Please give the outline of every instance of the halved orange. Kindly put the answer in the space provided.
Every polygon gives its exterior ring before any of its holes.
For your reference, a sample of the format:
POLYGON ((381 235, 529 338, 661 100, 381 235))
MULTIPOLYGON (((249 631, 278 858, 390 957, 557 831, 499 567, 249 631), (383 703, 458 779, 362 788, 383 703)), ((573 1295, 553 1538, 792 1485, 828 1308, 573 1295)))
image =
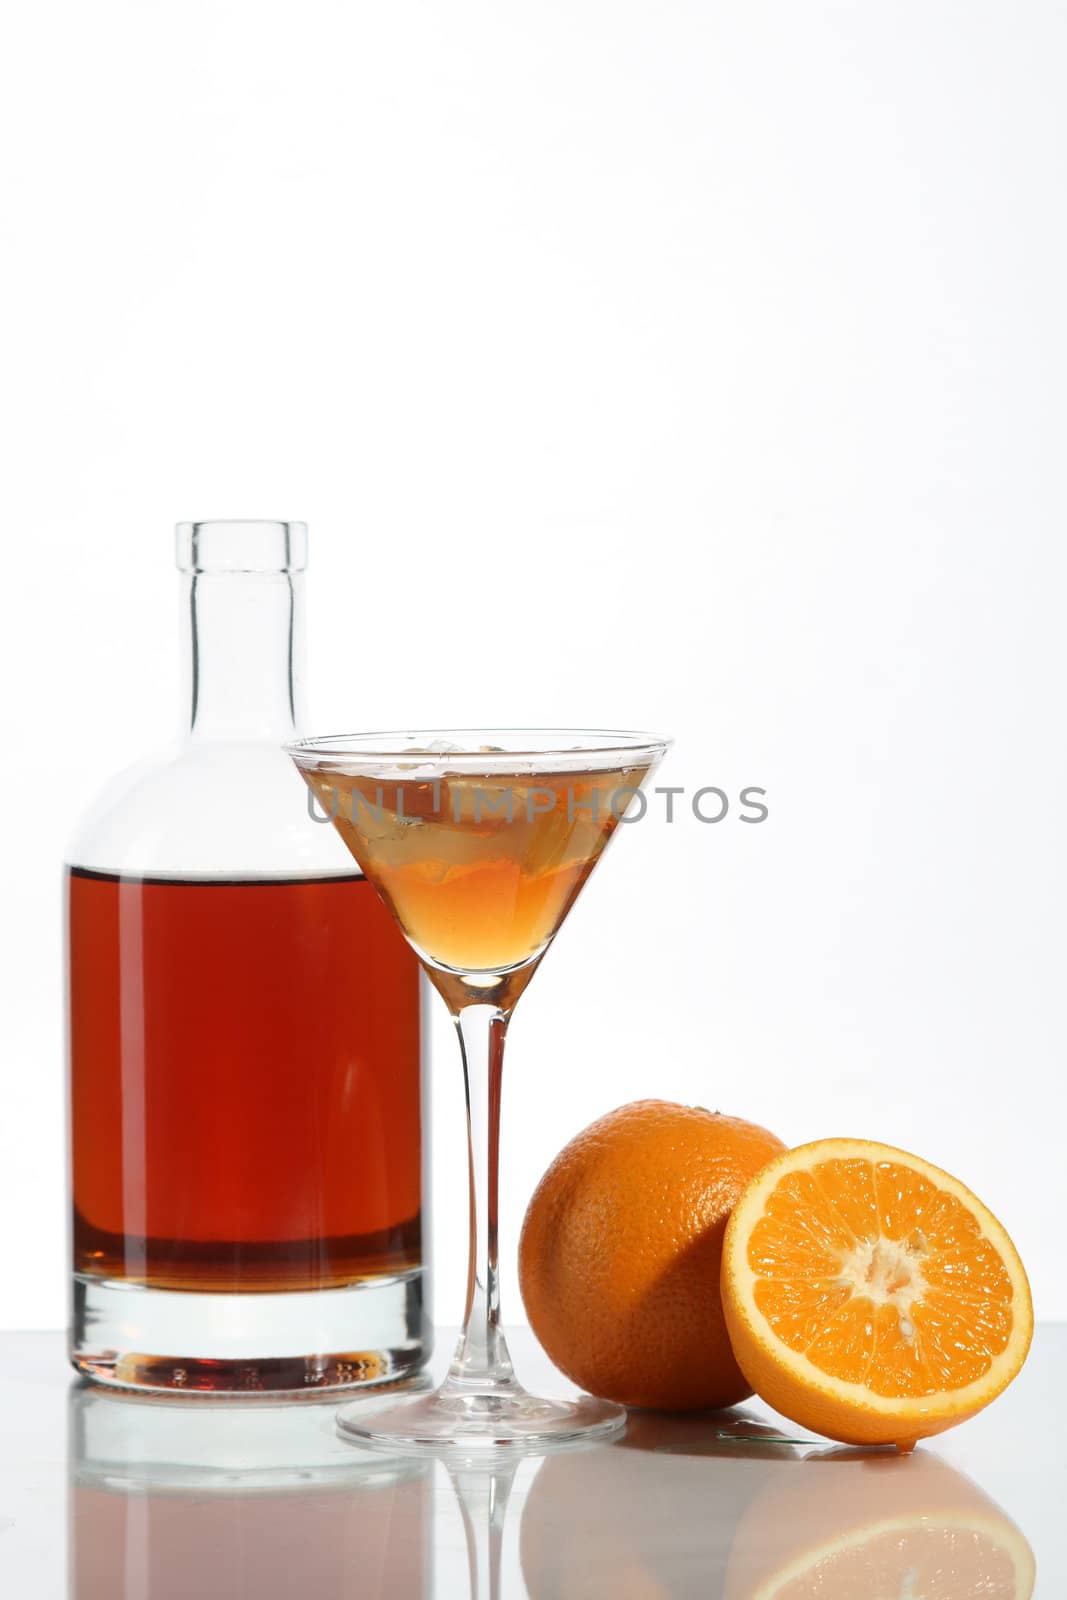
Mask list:
POLYGON ((902 1450, 973 1415, 1004 1390, 1023 1365, 1032 1337, 1033 1315, 1029 1286, 1019 1255, 1003 1226, 961 1182, 917 1156, 870 1141, 829 1139, 799 1147, 773 1160, 746 1188, 732 1214, 725 1237, 721 1282, 727 1326, 738 1365, 761 1398, 792 1421, 839 1441, 860 1444, 896 1444, 902 1450))

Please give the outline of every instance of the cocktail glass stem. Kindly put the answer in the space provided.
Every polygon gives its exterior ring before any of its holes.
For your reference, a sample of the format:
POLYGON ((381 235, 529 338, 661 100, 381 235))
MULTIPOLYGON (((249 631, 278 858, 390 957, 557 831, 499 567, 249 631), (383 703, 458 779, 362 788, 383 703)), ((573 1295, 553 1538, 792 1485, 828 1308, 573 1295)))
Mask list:
POLYGON ((498 1249, 498 1184, 500 1115, 503 1056, 509 1015, 491 1004, 471 1003, 452 1013, 462 1051, 467 1119, 469 1172, 469 1245, 467 1289, 463 1328, 444 1386, 444 1393, 491 1396, 496 1392, 513 1393, 518 1388, 500 1321, 498 1249))

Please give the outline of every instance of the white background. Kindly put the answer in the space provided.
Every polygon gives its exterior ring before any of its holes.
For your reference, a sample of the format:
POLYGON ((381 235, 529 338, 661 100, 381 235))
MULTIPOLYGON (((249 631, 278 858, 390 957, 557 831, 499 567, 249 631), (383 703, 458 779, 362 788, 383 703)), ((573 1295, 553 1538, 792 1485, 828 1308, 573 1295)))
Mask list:
MULTIPOLYGON (((768 789, 766 825, 641 824, 620 837, 516 1016, 508 1071, 503 1172, 508 1263, 527 1195, 559 1145, 606 1108, 652 1093, 748 1115, 793 1143, 829 1133, 869 1135, 911 1147, 957 1172, 1002 1215, 1030 1267, 1041 1316, 1067 1315, 1063 1257, 1063 596, 1067 17, 1050 3, 542 0, 538 4, 240 0, 43 0, 5 9, 0 64, 4 737, 0 1165, 0 1326, 60 1325, 65 1314, 59 860, 70 820, 108 773, 171 731, 179 693, 170 525, 179 517, 269 516, 308 519, 313 722, 320 726, 503 722, 652 726, 678 739, 661 782, 768 789)), ((459 1067, 441 1050, 436 1095, 438 1316, 456 1318, 464 1275, 459 1067)), ((504 1310, 521 1315, 510 1264, 504 1310)))

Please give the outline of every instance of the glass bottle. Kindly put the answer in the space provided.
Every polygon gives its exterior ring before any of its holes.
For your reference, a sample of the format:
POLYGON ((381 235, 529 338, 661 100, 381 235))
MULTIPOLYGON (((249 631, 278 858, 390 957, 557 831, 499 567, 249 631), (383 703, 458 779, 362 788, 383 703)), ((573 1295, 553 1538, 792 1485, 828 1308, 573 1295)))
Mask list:
POLYGON ((349 1387, 394 1379, 416 1370, 430 1355, 426 1257, 422 1004, 417 961, 327 820, 316 820, 302 779, 280 746, 301 725, 305 527, 297 522, 187 522, 177 527, 190 713, 187 735, 170 758, 133 768, 112 785, 84 822, 69 852, 67 874, 73 1287, 70 1354, 78 1370, 109 1385, 170 1391, 251 1392, 349 1387))

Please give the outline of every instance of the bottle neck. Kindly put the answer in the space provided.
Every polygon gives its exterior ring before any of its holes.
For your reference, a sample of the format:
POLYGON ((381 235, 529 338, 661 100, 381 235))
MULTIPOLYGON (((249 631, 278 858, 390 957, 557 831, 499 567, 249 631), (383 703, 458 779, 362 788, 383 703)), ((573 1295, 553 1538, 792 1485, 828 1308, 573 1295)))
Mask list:
POLYGON ((186 618, 186 679, 190 717, 190 737, 195 740, 280 741, 292 736, 303 723, 304 580, 301 573, 200 572, 183 577, 183 607, 186 618))

